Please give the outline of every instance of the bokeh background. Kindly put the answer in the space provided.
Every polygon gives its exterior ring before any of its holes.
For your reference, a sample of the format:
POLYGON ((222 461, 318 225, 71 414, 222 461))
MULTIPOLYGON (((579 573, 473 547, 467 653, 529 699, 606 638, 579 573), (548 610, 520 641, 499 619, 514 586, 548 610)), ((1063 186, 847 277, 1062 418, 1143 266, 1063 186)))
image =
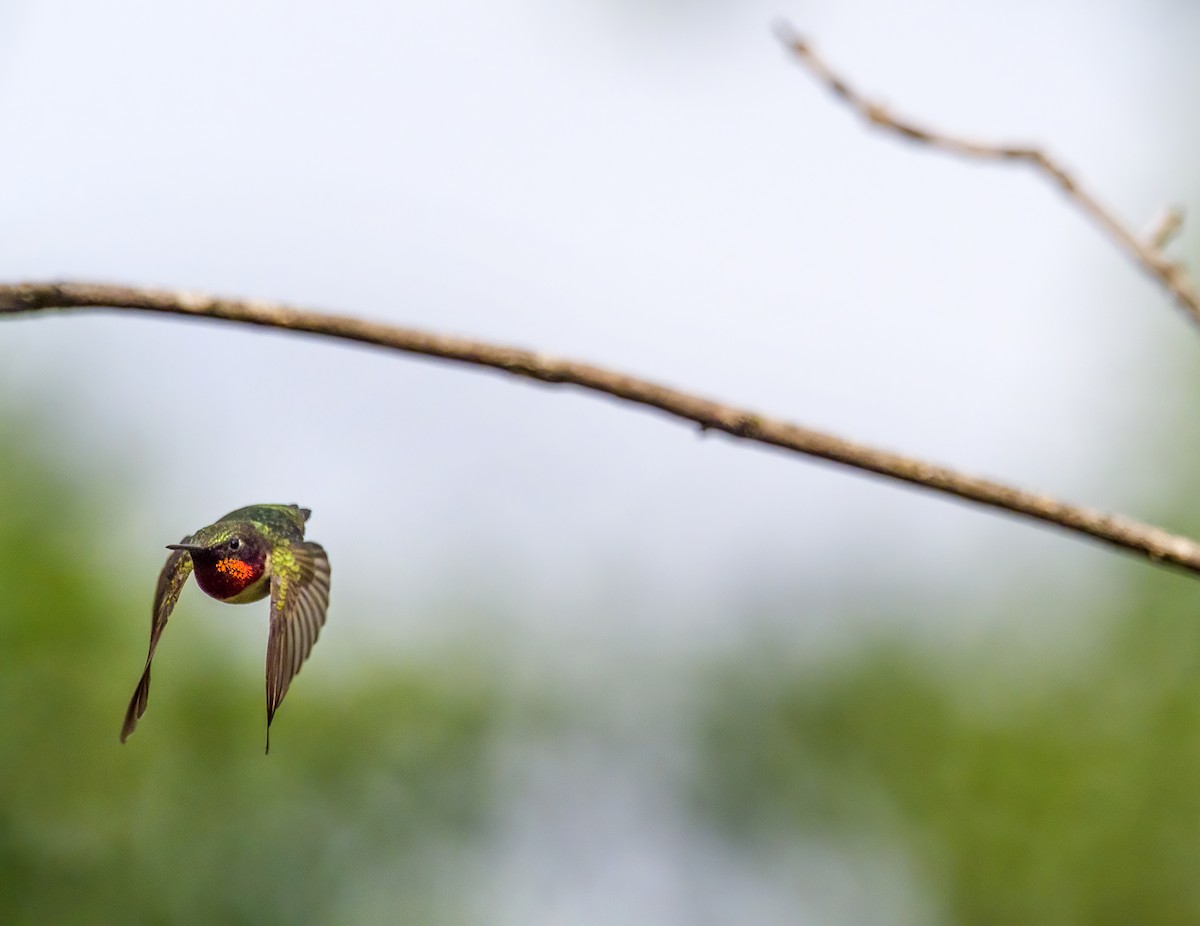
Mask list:
MULTIPOLYGON (((1195 923, 1200 913, 1200 587, 1192 580, 1035 528, 814 463, 748 448, 610 402, 315 339, 173 320, 83 313, 0 323, 0 923, 976 924, 1195 923), (151 591, 168 543, 236 506, 261 501, 304 503, 333 563, 333 602, 324 636, 276 721, 270 758, 262 757, 263 607, 226 608, 188 588, 159 650, 150 712, 123 748, 116 733, 144 657, 151 591)), ((1047 185, 1024 171, 958 162, 869 133, 785 58, 769 27, 785 15, 861 88, 922 120, 976 137, 1044 142, 1139 229, 1166 203, 1196 203, 1197 7, 1180 2, 758 3, 753 0, 383 3, 2 0, 0 17, 0 279, 91 278, 271 298, 579 356, 854 437, 1200 534, 1193 484, 1200 338, 1168 301, 1047 185)))

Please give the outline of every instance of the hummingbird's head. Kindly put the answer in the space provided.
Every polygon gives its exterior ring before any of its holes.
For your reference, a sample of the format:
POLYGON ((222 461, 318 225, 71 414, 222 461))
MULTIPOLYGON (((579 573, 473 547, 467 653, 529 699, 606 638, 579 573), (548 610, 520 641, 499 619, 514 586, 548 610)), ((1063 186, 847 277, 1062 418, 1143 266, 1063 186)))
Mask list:
POLYGON ((208 595, 223 600, 235 599, 260 584, 268 569, 270 546, 269 542, 257 528, 248 522, 218 523, 200 530, 184 543, 168 545, 169 549, 186 551, 190 554, 198 584, 208 595))

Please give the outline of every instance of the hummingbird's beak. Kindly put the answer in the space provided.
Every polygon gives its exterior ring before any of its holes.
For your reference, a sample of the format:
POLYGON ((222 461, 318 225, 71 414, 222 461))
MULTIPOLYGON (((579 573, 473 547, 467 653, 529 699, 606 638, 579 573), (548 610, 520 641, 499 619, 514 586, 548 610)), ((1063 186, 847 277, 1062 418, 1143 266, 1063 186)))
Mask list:
POLYGON ((198 551, 204 549, 203 546, 195 544, 184 544, 174 544, 166 545, 166 549, 177 550, 182 550, 190 552, 198 551))

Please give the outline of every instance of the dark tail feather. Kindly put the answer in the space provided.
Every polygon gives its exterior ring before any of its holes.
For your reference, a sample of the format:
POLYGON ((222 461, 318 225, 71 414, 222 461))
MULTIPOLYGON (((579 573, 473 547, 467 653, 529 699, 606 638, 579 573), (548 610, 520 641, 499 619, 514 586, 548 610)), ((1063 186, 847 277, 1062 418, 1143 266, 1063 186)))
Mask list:
POLYGON ((150 682, 150 666, 148 662, 128 707, 125 717, 120 737, 120 742, 124 743, 128 737, 135 729, 138 721, 144 714, 147 707, 150 682))

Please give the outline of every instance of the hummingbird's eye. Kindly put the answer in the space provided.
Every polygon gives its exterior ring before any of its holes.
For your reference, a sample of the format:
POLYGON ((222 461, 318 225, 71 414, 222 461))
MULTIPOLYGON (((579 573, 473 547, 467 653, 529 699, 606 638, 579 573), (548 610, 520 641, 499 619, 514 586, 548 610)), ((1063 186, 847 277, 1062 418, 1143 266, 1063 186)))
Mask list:
POLYGON ((228 546, 231 551, 235 551, 239 549, 241 545, 241 541, 240 538, 234 537, 229 541, 228 546))

